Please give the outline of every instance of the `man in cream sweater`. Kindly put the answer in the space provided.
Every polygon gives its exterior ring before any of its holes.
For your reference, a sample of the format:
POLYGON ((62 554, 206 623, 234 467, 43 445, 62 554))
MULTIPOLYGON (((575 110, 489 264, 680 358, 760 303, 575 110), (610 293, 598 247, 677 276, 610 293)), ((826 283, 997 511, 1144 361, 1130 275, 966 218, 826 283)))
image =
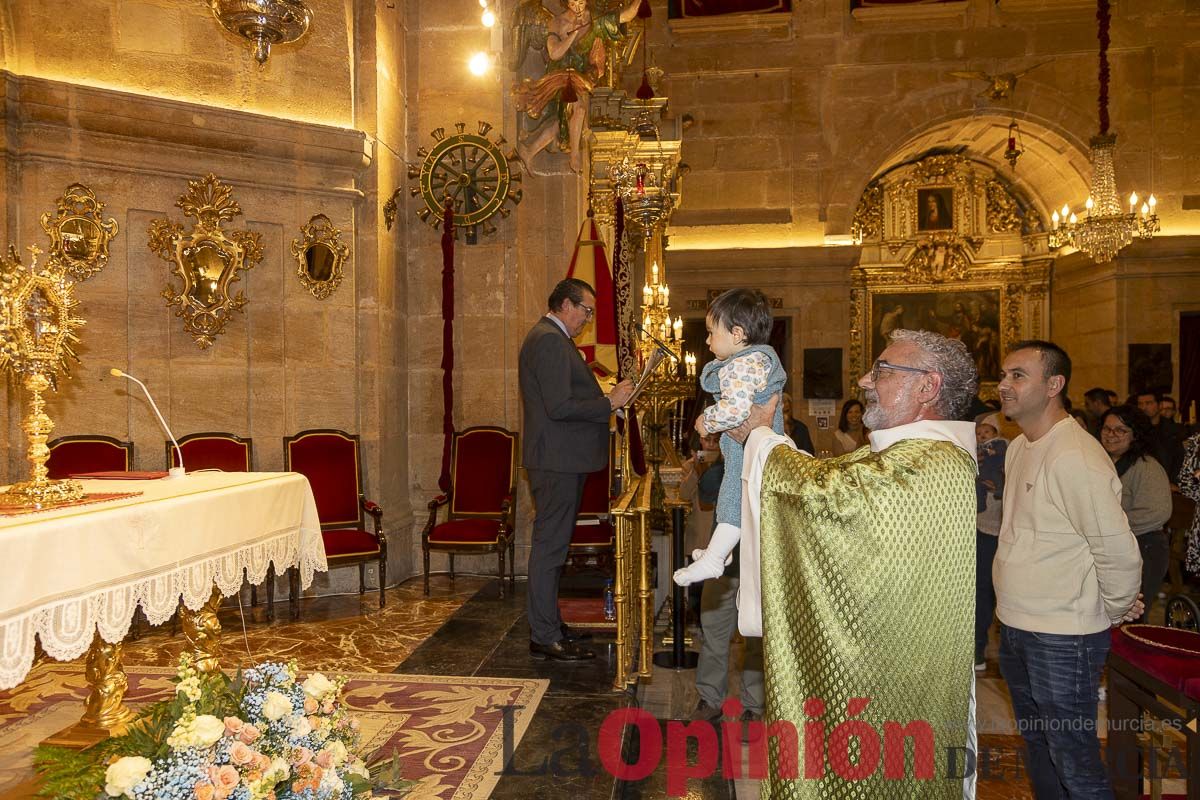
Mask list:
POLYGON ((1003 412, 1020 426, 1023 433, 1008 447, 1002 524, 993 572, 1001 630, 1000 670, 1010 689, 1015 715, 1028 751, 1026 768, 1037 800, 1113 797, 1100 754, 1097 726, 1098 687, 1110 645, 1110 626, 1139 617, 1140 553, 1120 503, 1121 485, 1110 459, 1100 445, 1062 407, 1071 371, 1070 357, 1058 346, 1041 340, 1016 343, 1004 360, 999 389, 1003 412))

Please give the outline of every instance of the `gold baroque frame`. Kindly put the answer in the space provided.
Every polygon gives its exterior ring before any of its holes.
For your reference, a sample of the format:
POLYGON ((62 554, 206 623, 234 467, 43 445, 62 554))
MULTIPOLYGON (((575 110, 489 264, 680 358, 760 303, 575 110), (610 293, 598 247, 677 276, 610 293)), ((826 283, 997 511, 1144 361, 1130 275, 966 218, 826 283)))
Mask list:
MULTIPOLYGON (((961 280, 941 283, 907 281, 904 267, 854 267, 850 303, 851 326, 849 348, 850 381, 852 386, 870 367, 874 355, 872 345, 875 333, 876 305, 883 296, 910 295, 932 295, 963 296, 983 292, 996 292, 996 319, 997 351, 1001 359, 1012 343, 1027 338, 1045 338, 1044 316, 1052 259, 1041 258, 1023 263, 972 265, 961 280)), ((985 399, 997 397, 997 380, 980 380, 980 396, 985 399)))
POLYGON ((207 349, 224 329, 233 311, 240 311, 247 301, 242 291, 230 298, 230 285, 240 279, 240 272, 250 269, 262 261, 263 251, 260 233, 242 230, 225 232, 220 226, 242 213, 239 204, 231 198, 232 187, 222 183, 211 173, 197 181, 189 181, 188 190, 175 204, 196 221, 191 231, 186 233, 182 224, 163 219, 152 220, 149 230, 148 248, 172 264, 172 271, 184 284, 178 292, 170 284, 161 292, 169 307, 178 306, 176 315, 184 320, 184 326, 201 349, 207 349))
POLYGON ((58 265, 76 281, 82 282, 98 273, 106 266, 109 256, 108 245, 118 232, 118 225, 114 217, 104 221, 101 216, 105 204, 97 199, 95 194, 87 185, 72 183, 62 196, 56 199, 57 215, 45 211, 40 218, 40 223, 51 240, 47 263, 58 265))
POLYGON ((325 299, 335 291, 343 278, 343 267, 349 256, 349 248, 341 239, 342 231, 334 226, 325 214, 316 214, 311 217, 308 223, 301 227, 301 238, 291 241, 291 252, 297 260, 297 274, 302 284, 319 300, 325 299))

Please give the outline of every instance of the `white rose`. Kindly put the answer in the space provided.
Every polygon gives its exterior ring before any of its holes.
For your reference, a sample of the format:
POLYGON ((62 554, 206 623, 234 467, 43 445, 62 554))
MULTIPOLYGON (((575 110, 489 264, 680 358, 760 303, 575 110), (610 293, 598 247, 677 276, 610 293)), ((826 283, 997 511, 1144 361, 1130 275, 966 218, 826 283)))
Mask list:
POLYGON ((346 764, 346 772, 360 776, 365 779, 370 779, 370 773, 362 759, 355 758, 346 764))
POLYGON ((302 688, 306 695, 316 700, 320 700, 334 689, 334 683, 321 673, 313 673, 302 683, 302 688))
POLYGON ((338 740, 334 740, 327 745, 325 749, 330 755, 334 766, 339 766, 345 761, 348 756, 348 751, 344 743, 338 740))
POLYGON ((112 797, 118 797, 125 794, 144 779, 152 768, 151 760, 136 755, 136 757, 122 757, 107 768, 105 775, 105 793, 112 797))
POLYGON ((273 721, 291 713, 292 709, 292 705, 288 698, 281 693, 274 691, 270 691, 266 694, 262 709, 262 713, 266 719, 273 721))
POLYGON ((302 737, 307 735, 312 731, 312 727, 307 718, 303 716, 297 716, 293 722, 292 727, 292 735, 296 737, 302 737))
POLYGON ((335 769, 331 769, 324 772, 318 791, 333 795, 342 789, 342 780, 335 769))
POLYGON ((271 760, 270 764, 265 773, 264 777, 269 778, 272 784, 277 783, 288 778, 291 774, 291 770, 287 762, 282 757, 276 757, 271 760))
POLYGON ((195 745, 207 748, 215 744, 224 735, 225 727, 223 720, 211 715, 198 715, 192 723, 190 729, 190 739, 195 745))

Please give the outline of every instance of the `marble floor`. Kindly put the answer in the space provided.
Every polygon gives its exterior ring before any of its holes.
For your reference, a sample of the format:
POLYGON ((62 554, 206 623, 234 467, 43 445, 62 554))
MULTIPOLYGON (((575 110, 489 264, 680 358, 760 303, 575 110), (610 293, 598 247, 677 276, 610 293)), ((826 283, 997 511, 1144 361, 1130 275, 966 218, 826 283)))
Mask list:
MULTIPOLYGON (((599 658, 573 665, 529 659, 524 583, 501 601, 496 580, 461 576, 452 587, 447 579, 434 580, 432 597, 424 598, 419 577, 387 592, 387 607, 378 609, 376 594, 307 599, 301 603, 301 622, 287 621, 286 602, 276 607, 281 617, 267 623, 263 607, 249 608, 247 594, 221 610, 223 661, 229 667, 271 658, 295 658, 307 669, 549 679, 549 687, 529 728, 491 795, 495 798, 518 800, 543 798, 606 799, 661 798, 685 788, 687 798, 758 799, 758 782, 746 779, 729 780, 722 774, 720 760, 709 777, 691 779, 684 785, 669 786, 664 757, 651 773, 618 781, 602 765, 602 748, 623 752, 626 763, 634 763, 640 738, 603 723, 615 710, 647 711, 665 742, 669 720, 686 718, 697 701, 693 670, 654 669, 652 676, 624 693, 611 690, 615 650, 611 635, 596 630, 592 646, 599 658)), ((977 682, 980 747, 989 754, 978 784, 978 800, 1014 800, 1032 797, 1017 764, 1022 742, 1016 734, 1007 692, 997 670, 994 641, 988 653, 988 669, 977 682)), ((126 664, 172 666, 183 644, 168 629, 157 629, 126 645, 126 664)), ((599 596, 602 576, 583 573, 564 577, 563 595, 599 596)), ((737 696, 740 648, 736 641, 732 648, 730 694, 737 696)))

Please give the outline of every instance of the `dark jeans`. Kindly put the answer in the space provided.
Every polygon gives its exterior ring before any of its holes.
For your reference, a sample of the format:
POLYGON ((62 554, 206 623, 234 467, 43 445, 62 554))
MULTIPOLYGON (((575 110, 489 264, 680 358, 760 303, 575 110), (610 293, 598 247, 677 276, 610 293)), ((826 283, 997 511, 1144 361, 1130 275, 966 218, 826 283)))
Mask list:
POLYGON ((1086 635, 1037 634, 1001 624, 1000 671, 1009 688, 1015 716, 1027 748, 1027 770, 1036 800, 1085 799, 1112 800, 1113 794, 1101 756, 1097 729, 1098 683, 1110 648, 1110 630, 1086 635))
POLYGON ((975 630, 975 663, 982 663, 988 639, 988 633, 992 624, 996 601, 992 575, 993 562, 998 548, 998 536, 988 535, 977 530, 975 630))
POLYGON ((1146 622, 1152 605, 1156 600, 1168 568, 1169 558, 1169 541, 1166 531, 1154 531, 1136 536, 1142 558, 1142 570, 1141 589, 1145 610, 1138 622, 1146 622))

